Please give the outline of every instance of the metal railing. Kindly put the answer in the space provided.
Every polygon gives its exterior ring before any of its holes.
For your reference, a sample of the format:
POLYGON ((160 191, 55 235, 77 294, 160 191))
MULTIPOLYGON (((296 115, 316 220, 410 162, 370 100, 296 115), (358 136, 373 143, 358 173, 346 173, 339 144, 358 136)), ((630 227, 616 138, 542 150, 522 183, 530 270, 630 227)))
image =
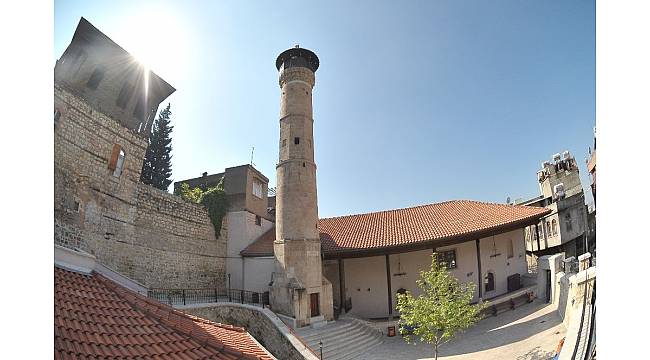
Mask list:
POLYGON ((269 292, 263 292, 265 293, 234 289, 202 288, 204 289, 149 289, 147 296, 161 302, 171 306, 219 302, 233 302, 237 303, 255 305, 263 307, 269 304, 269 292))

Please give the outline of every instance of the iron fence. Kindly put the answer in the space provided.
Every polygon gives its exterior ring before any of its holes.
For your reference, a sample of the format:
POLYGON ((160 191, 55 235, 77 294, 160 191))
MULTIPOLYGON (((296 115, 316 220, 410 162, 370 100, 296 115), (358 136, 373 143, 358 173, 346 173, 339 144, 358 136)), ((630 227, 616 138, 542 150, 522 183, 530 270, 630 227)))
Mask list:
POLYGON ((150 289, 147 296, 156 300, 171 306, 219 302, 232 302, 244 304, 256 305, 262 307, 269 305, 269 292, 264 293, 235 289, 201 288, 203 289, 150 289))

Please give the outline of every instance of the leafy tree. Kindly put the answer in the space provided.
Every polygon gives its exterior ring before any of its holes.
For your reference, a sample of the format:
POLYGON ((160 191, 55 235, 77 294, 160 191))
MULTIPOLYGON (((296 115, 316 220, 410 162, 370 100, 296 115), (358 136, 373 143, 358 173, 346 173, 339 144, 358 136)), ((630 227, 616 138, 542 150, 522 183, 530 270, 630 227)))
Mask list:
POLYGON ((166 108, 159 113, 159 116, 154 123, 149 138, 141 173, 141 182, 151 185, 165 191, 172 182, 170 178, 172 174, 171 163, 171 152, 172 148, 170 135, 173 129, 170 123, 170 118, 171 114, 170 107, 170 103, 166 108))
POLYGON ((191 202, 196 203, 200 203, 201 198, 204 192, 198 187, 191 189, 187 183, 182 183, 180 189, 174 193, 180 196, 184 199, 191 202))
POLYGON ((430 270, 420 271, 420 278, 416 281, 421 293, 418 297, 414 297, 411 293, 397 294, 397 308, 400 313, 400 331, 409 343, 413 342, 412 336, 418 336, 421 342, 433 345, 434 349, 434 358, 437 359, 439 346, 450 340, 456 335, 476 323, 481 317, 481 312, 487 305, 486 303, 470 304, 476 287, 473 283, 463 284, 447 271, 446 267, 438 262, 434 252, 430 270))
POLYGON ((191 189, 187 183, 182 183, 180 188, 174 193, 177 195, 188 201, 204 205, 208 209, 208 214, 214 227, 217 238, 220 234, 223 219, 228 209, 228 201, 223 184, 223 177, 220 182, 215 186, 209 188, 204 191, 198 187, 191 189))

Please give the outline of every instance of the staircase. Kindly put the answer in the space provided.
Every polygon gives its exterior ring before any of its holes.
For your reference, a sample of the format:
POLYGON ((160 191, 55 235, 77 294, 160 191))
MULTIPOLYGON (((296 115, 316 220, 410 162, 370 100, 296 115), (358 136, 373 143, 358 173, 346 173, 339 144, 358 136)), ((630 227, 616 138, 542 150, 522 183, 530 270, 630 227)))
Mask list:
POLYGON ((350 318, 341 318, 338 320, 316 328, 307 327, 295 330, 316 354, 319 354, 319 341, 323 342, 323 359, 328 360, 343 360, 354 359, 363 354, 367 351, 383 342, 383 334, 378 330, 369 326, 358 320, 350 318))

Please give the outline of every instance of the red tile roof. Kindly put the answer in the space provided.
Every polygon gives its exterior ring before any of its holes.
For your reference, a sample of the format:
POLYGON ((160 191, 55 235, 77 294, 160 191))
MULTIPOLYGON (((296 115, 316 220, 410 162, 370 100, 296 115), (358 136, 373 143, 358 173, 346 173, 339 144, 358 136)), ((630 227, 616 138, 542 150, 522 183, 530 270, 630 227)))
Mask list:
POLYGON ((220 324, 189 315, 129 290, 98 274, 86 275, 55 267, 55 288, 54 347, 55 359, 141 359, 145 358, 168 359, 274 359, 243 328, 220 324))
MULTIPOLYGON (((488 203, 464 200, 458 200, 399 209, 363 214, 320 219, 318 224, 323 253, 330 256, 411 247, 415 245, 442 246, 444 242, 459 242, 503 232, 536 223, 538 219, 551 211, 545 208, 488 203)), ((265 233, 241 252, 242 256, 272 256, 275 237, 275 228, 265 233)))

